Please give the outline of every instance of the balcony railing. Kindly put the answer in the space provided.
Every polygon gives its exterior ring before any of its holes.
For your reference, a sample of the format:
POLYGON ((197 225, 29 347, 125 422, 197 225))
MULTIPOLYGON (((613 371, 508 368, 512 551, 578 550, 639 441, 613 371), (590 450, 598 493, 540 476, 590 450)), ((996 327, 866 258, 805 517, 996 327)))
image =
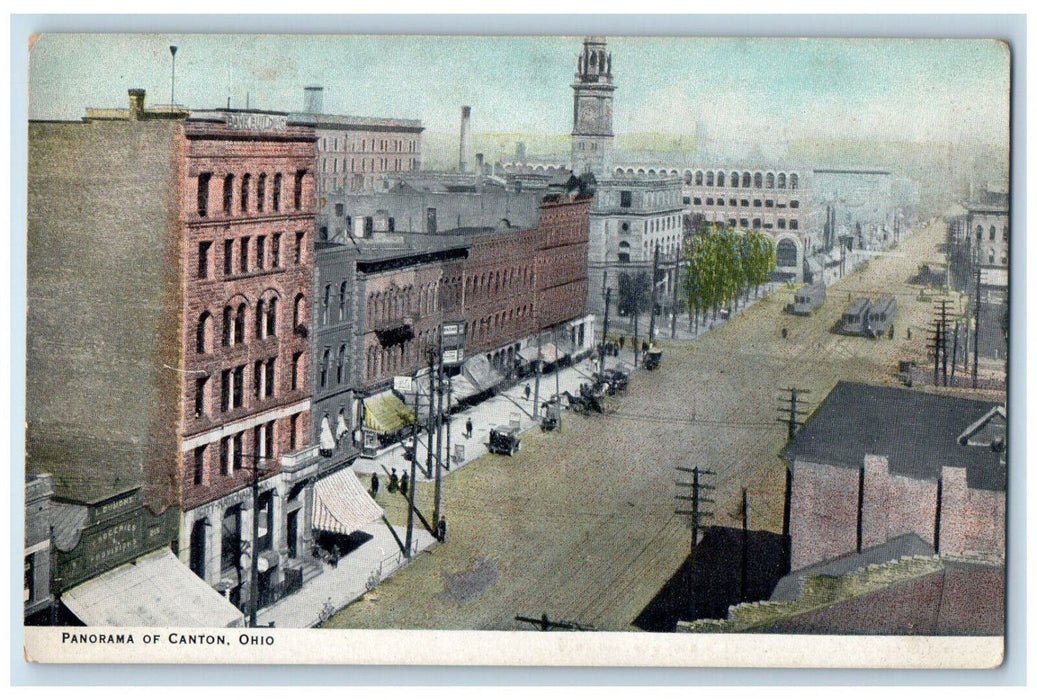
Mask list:
POLYGON ((282 472, 294 472, 316 463, 319 457, 319 445, 316 444, 294 453, 281 455, 282 472))

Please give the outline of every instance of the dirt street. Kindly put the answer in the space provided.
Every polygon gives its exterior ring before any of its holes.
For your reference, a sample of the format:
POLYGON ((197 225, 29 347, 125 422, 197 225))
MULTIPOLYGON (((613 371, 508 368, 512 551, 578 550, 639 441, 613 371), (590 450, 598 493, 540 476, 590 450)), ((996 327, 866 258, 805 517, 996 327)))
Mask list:
MULTIPOLYGON (((563 433, 527 433, 522 451, 513 457, 488 456, 447 478, 443 508, 450 522, 450 541, 421 557, 366 598, 341 612, 330 626, 353 628, 532 629, 514 620, 515 615, 570 620, 602 630, 632 630, 631 623, 690 552, 689 517, 673 514, 678 507, 677 466, 699 466, 716 472, 715 524, 738 525, 741 488, 749 487, 752 507, 751 528, 780 531, 785 467, 779 456, 787 430, 778 420, 782 388, 793 386, 810 391, 804 398, 814 407, 841 378, 894 384, 897 360, 914 358, 924 365, 925 327, 932 315, 932 300, 919 301, 917 288, 906 283, 921 262, 938 262, 944 226, 940 221, 830 288, 826 305, 810 318, 790 317, 781 311, 793 294, 787 287, 693 343, 678 345, 661 344, 665 353, 660 371, 635 373, 625 396, 613 400, 610 415, 585 417, 566 414, 563 433), (893 341, 839 336, 830 332, 850 296, 896 292, 900 303, 893 341)), ((392 523, 406 522, 402 498, 382 496, 392 523)), ((424 512, 431 513, 431 486, 424 486, 420 498, 424 512)))

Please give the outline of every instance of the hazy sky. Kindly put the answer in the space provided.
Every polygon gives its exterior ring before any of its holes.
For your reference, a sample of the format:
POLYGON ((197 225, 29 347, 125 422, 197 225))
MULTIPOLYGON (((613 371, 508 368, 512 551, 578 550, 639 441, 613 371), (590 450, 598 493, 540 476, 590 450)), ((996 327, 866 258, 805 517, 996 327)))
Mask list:
MULTIPOLYGON (((170 102, 170 44, 180 47, 176 58, 176 102, 195 108, 224 107, 229 95, 234 107, 244 107, 247 92, 253 107, 287 111, 301 110, 304 85, 324 85, 325 112, 422 119, 429 131, 456 132, 461 104, 471 104, 474 131, 564 134, 571 130, 573 77, 582 38, 293 36, 260 35, 48 35, 40 37, 30 53, 30 118, 79 119, 87 106, 125 106, 127 87, 146 88, 149 104, 170 102)), ((1008 145, 1009 55, 1005 45, 989 40, 687 39, 608 38, 616 84, 614 128, 617 134, 650 131, 692 134, 698 124, 716 139, 775 142, 805 136, 968 141, 1008 145)))

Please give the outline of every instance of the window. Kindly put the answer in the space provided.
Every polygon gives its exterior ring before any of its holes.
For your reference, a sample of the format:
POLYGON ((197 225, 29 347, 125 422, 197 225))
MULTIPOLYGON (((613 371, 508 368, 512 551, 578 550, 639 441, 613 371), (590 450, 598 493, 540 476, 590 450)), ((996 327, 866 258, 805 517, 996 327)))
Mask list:
POLYGON ((203 482, 205 462, 205 455, 206 447, 204 446, 195 447, 194 455, 193 483, 200 486, 203 482))
POLYGON ((233 436, 233 460, 232 462, 234 471, 241 471, 243 464, 243 433, 239 432, 233 436))
POLYGON ((243 302, 238 307, 235 315, 234 324, 234 343, 237 344, 243 343, 245 339, 245 328, 246 306, 243 302))
POLYGON ((242 176, 240 191, 240 210, 241 214, 247 214, 249 207, 249 193, 251 182, 251 175, 247 173, 242 176))
POLYGON ((198 258, 197 275, 199 279, 207 279, 209 275, 209 259, 212 243, 211 241, 203 241, 198 243, 198 258))
POLYGON ((229 306, 225 306, 223 310, 222 339, 222 344, 226 347, 232 345, 232 308, 229 306))
POLYGON ((789 228, 792 230, 798 230, 798 220, 794 219, 790 219, 792 220, 789 220, 789 228))
POLYGON ((981 241, 983 236, 984 230, 982 225, 977 225, 976 228, 975 233, 977 241, 981 241))
POLYGON ((695 197, 693 200, 694 205, 701 205, 703 200, 699 197, 695 197))
POLYGON ((255 399, 260 400, 266 397, 264 393, 263 393, 265 386, 263 375, 265 371, 265 363, 261 360, 254 362, 253 373, 253 395, 255 399))
POLYGON ((338 351, 338 354, 336 370, 336 380, 337 384, 341 384, 344 379, 345 363, 346 345, 341 345, 338 351))
POLYGON ((224 179, 223 188, 223 210, 225 214, 230 215, 232 212, 234 179, 234 174, 227 174, 224 179))
POLYGON ((210 351, 210 347, 209 337, 211 332, 211 315, 207 310, 200 315, 196 330, 196 353, 203 354, 210 351))
POLYGON ((267 360, 265 364, 265 374, 264 378, 265 382, 265 388, 264 393, 265 397, 273 397, 275 392, 275 383, 276 357, 267 360))
POLYGON ((707 198, 706 200, 706 204, 710 206, 714 205, 714 199, 712 198, 707 198))
POLYGON ((263 270, 265 267, 265 260, 266 236, 258 236, 256 240, 256 266, 258 270, 263 270))
MULTIPOLYGON (((236 570, 240 564, 241 546, 241 505, 236 505, 226 510, 222 521, 221 542, 221 570, 236 570)), ((229 469, 223 473, 229 475, 229 469)))
POLYGON ((291 390, 294 391, 298 390, 298 384, 302 352, 297 352, 293 354, 291 369, 291 390))
POLYGON ((257 180, 256 196, 257 212, 263 212, 265 207, 266 181, 267 178, 265 173, 261 173, 257 180))
POLYGON ((765 200, 765 206, 768 208, 774 208, 774 200, 767 199, 769 200, 765 200))
POLYGON ((784 238, 778 244, 776 250, 777 266, 782 267, 795 267, 798 262, 798 256, 796 246, 790 239, 784 238))
POLYGON ((233 262, 233 239, 228 239, 224 241, 224 252, 223 267, 224 275, 230 276, 233 272, 232 268, 233 262))
POLYGON ((321 321, 322 326, 327 325, 329 318, 329 309, 331 290, 331 285, 329 284, 324 287, 322 300, 321 321))
POLYGON ((293 327, 298 331, 303 325, 305 321, 305 311, 304 307, 305 303, 305 296, 301 293, 296 296, 293 314, 293 327))
POLYGON ((194 412, 195 418, 199 418, 206 415, 205 407, 206 389, 209 377, 202 378, 196 378, 195 383, 194 412))
POLYGON ((250 237, 244 237, 240 240, 239 255, 239 259, 240 273, 247 273, 249 270, 249 253, 250 237))
POLYGON ((233 370, 228 369, 221 371, 221 411, 225 413, 231 410, 232 405, 231 401, 233 386, 233 370))
POLYGON ((325 388, 327 381, 328 366, 330 362, 330 348, 325 348, 323 352, 320 371, 320 384, 321 388, 325 388))
POLYGON ((754 199, 753 202, 753 206, 759 209, 762 205, 762 201, 759 199, 754 199))
POLYGON ((294 193, 293 197, 295 210, 300 210, 302 207, 303 182, 306 171, 304 170, 299 170, 295 172, 294 193))
POLYGON ((342 217, 344 214, 344 205, 341 203, 335 203, 335 215, 338 217, 342 217))
POLYGON ((747 199, 742 199, 740 202, 740 206, 744 207, 748 207, 749 205, 749 200, 747 199))
POLYGON ((274 212, 279 212, 281 207, 282 173, 277 173, 274 178, 272 198, 272 204, 274 212))
MULTIPOLYGON (((231 470, 231 458, 232 442, 229 436, 221 439, 220 444, 220 469, 221 475, 229 475, 231 470)), ((224 568, 226 568, 226 559, 224 559, 224 568)), ((224 553, 226 556, 226 548, 224 553)))
POLYGON ((274 233, 271 244, 271 264, 273 268, 280 268, 280 262, 281 233, 274 233))
POLYGON ((201 217, 206 217, 208 213, 209 189, 212 173, 208 172, 198 174, 197 185, 197 214, 201 217))
POLYGON ((338 319, 340 322, 345 320, 345 312, 347 293, 347 282, 343 281, 340 286, 339 293, 339 312, 338 319))
POLYGON ((632 206, 632 191, 620 191, 620 206, 623 207, 628 208, 632 206))
POLYGON ((256 516, 258 519, 258 524, 257 528, 258 538, 256 547, 259 552, 267 551, 271 548, 273 525, 273 491, 269 490, 260 495, 258 502, 258 512, 256 516))
POLYGON ((991 225, 989 231, 989 239, 990 241, 994 241, 996 236, 996 226, 991 225))
POLYGON ((779 218, 777 222, 778 224, 778 229, 785 229, 786 227, 786 219, 782 218, 779 218))
POLYGON ((294 260, 295 264, 301 264, 303 259, 303 249, 305 233, 304 231, 298 231, 295 235, 295 240, 296 244, 295 251, 295 256, 294 260))
POLYGON ((270 299, 267 306, 266 319, 266 337, 276 336, 276 324, 278 299, 275 297, 270 299))
POLYGON ((798 208, 799 206, 799 201, 797 200, 791 200, 789 203, 789 207, 792 208, 798 208))

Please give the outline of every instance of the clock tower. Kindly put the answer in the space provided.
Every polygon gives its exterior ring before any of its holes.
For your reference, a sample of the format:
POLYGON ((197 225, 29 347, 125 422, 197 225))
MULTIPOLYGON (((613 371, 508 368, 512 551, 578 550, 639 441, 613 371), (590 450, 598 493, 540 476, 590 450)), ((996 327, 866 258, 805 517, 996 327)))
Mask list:
POLYGON ((574 112, 571 161, 572 169, 577 175, 591 172, 600 178, 605 174, 610 164, 614 137, 612 130, 612 105, 614 88, 612 77, 611 55, 607 50, 604 37, 585 37, 582 53, 578 56, 575 80, 572 86, 574 90, 574 112))

